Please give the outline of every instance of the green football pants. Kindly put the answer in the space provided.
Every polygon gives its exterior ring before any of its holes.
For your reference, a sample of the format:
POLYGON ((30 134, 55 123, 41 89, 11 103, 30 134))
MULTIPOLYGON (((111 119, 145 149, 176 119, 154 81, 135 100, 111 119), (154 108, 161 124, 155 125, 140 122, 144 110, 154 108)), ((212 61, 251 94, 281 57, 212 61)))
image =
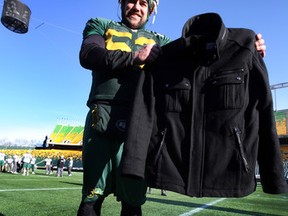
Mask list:
POLYGON ((123 139, 119 138, 108 137, 98 132, 90 125, 92 125, 91 110, 87 115, 83 140, 82 158, 84 174, 83 178, 82 199, 84 202, 95 201, 98 197, 102 195, 105 197, 112 193, 116 196, 118 201, 122 201, 132 206, 139 206, 145 203, 147 186, 145 180, 133 179, 123 177, 120 173, 120 165, 123 148, 123 139))

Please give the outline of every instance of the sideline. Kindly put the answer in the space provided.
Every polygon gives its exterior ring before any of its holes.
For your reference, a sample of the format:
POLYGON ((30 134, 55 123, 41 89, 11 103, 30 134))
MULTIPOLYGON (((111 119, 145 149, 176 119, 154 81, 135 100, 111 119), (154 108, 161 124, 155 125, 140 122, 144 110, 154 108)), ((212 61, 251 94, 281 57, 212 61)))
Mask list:
POLYGON ((23 189, 0 189, 0 192, 15 192, 30 191, 36 191, 51 190, 78 190, 83 188, 81 187, 75 187, 71 188, 39 188, 23 189))
POLYGON ((201 206, 188 212, 184 213, 178 216, 190 216, 201 211, 206 209, 220 202, 225 200, 227 198, 222 198, 220 199, 219 199, 215 201, 209 203, 201 206))

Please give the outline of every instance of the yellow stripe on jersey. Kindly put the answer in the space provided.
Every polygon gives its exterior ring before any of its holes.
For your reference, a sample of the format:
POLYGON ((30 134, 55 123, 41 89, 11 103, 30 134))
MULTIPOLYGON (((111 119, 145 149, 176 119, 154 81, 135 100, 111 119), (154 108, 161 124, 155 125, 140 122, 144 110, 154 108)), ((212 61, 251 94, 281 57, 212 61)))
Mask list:
POLYGON ((130 52, 131 50, 131 49, 125 41, 124 43, 125 38, 129 39, 131 40, 132 38, 132 34, 128 32, 120 32, 116 30, 112 29, 108 29, 106 33, 105 32, 106 38, 106 48, 109 50, 120 50, 130 52), (122 41, 113 41, 113 36, 115 36, 122 39, 122 41))

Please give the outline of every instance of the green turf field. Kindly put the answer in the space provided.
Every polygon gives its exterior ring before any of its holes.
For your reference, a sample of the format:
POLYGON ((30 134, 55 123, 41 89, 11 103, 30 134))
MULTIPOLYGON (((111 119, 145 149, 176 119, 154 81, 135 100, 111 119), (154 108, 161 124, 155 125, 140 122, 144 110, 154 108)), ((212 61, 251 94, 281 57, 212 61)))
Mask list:
MULTIPOLYGON (((77 209, 80 202, 82 177, 82 172, 74 172, 72 176, 68 177, 66 171, 64 177, 57 177, 54 175, 44 176, 44 170, 37 170, 35 175, 24 176, 6 173, 0 173, 0 216, 76 216, 77 209)), ((251 195, 244 198, 193 198, 168 191, 168 196, 160 196, 160 190, 152 189, 152 194, 147 194, 147 201, 143 208, 143 216, 169 216, 210 215, 215 216, 236 215, 249 215, 288 216, 288 194, 274 195, 270 195, 262 193, 261 186, 258 186, 257 191, 251 195)), ((113 196, 109 196, 104 202, 102 212, 103 216, 115 216, 119 215, 120 209, 120 205, 113 196)))

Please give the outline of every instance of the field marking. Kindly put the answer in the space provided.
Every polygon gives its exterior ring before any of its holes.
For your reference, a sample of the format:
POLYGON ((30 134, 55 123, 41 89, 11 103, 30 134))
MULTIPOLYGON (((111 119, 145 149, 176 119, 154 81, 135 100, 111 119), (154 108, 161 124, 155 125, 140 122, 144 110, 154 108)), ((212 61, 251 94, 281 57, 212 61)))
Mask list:
POLYGON ((36 191, 51 190, 74 190, 78 189, 77 190, 81 189, 81 187, 75 187, 71 188, 39 188, 23 189, 0 189, 0 192, 14 192, 29 191, 36 191))
POLYGON ((222 198, 220 199, 219 199, 215 201, 209 203, 201 206, 188 212, 184 213, 178 216, 190 216, 201 211, 206 209, 226 199, 227 198, 222 198))
MULTIPOLYGON (((29 178, 29 176, 22 176, 24 177, 20 179, 14 178, 1 178, 1 181, 4 180, 8 181, 6 180, 12 181, 13 180, 18 181, 29 180, 30 181, 35 180, 39 180, 35 178, 29 178)), ((50 176, 38 176, 37 177, 47 178, 50 176)))

